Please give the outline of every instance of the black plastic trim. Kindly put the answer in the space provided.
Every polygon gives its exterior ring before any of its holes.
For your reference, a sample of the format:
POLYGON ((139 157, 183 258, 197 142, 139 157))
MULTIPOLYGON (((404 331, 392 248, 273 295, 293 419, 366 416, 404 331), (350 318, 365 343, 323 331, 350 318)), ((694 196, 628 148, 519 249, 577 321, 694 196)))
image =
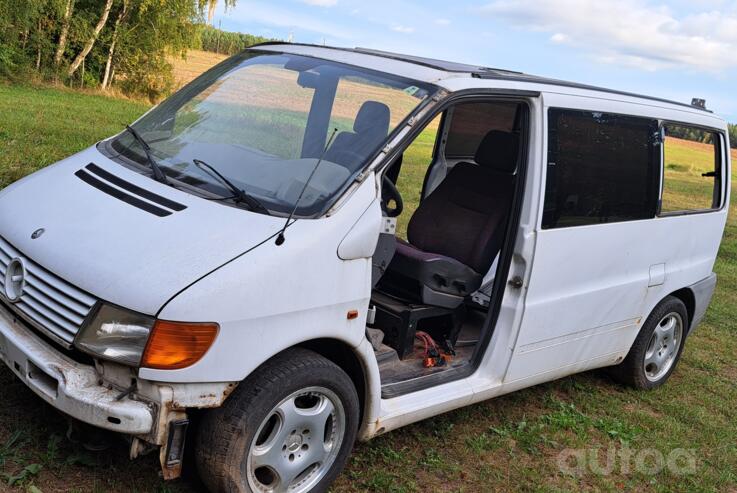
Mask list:
POLYGON ((90 163, 85 167, 88 171, 109 182, 125 190, 164 207, 171 209, 178 212, 187 209, 185 205, 179 203, 161 196, 131 183, 101 168, 94 163, 90 163))
POLYGON ((717 275, 712 272, 708 277, 687 287, 694 296, 694 311, 687 335, 690 334, 702 321, 711 302, 717 283, 717 275))
POLYGON ((99 180, 83 170, 79 170, 74 174, 83 181, 93 187, 115 198, 135 207, 158 217, 165 217, 171 215, 172 212, 155 206, 151 204, 119 190, 99 180))

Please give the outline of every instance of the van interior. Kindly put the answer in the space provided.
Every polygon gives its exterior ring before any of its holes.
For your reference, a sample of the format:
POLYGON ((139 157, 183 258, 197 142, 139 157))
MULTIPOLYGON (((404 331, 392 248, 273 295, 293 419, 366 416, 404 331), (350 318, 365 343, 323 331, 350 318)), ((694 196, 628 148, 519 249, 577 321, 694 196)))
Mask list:
POLYGON ((426 125, 413 141, 398 154, 384 170, 382 192, 384 228, 373 261, 372 311, 367 332, 376 354, 383 387, 408 382, 470 364, 491 329, 489 321, 494 303, 493 287, 501 252, 507 241, 507 233, 517 182, 527 118, 527 105, 518 102, 485 100, 459 103, 448 108, 426 125))

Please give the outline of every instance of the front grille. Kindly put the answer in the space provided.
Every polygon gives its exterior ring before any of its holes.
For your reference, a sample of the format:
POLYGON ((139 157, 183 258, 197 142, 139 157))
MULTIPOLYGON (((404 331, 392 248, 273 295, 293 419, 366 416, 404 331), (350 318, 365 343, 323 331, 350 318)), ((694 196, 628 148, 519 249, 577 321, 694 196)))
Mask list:
POLYGON ((73 341, 97 301, 94 297, 65 281, 25 256, 6 241, 0 237, 0 293, 5 294, 4 284, 8 265, 15 258, 21 259, 25 267, 25 286, 19 301, 9 305, 12 309, 36 327, 70 349, 73 341))

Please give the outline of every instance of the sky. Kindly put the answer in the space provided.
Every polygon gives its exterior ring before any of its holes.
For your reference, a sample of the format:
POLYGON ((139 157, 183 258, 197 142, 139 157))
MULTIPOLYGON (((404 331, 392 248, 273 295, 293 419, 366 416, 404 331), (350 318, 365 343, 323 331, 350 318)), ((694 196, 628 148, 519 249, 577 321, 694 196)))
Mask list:
POLYGON ((668 1, 628 0, 363 0, 238 0, 237 6, 226 10, 220 1, 214 24, 226 30, 243 32, 298 42, 377 49, 507 69, 688 102, 695 97, 706 99, 708 108, 737 124, 737 0, 672 0, 668 1))

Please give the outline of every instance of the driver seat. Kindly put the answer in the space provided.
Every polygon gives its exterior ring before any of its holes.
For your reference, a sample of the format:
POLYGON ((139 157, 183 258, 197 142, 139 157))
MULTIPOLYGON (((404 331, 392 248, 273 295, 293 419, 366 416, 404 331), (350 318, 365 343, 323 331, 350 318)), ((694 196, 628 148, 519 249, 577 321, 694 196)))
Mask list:
POLYGON ((452 309, 457 308, 467 296, 476 291, 481 285, 483 278, 501 249, 512 201, 519 148, 518 135, 495 130, 488 133, 481 142, 475 156, 476 164, 465 162, 456 164, 441 183, 420 205, 410 220, 408 227, 408 242, 397 240, 396 252, 379 287, 384 292, 430 305, 452 309))
POLYGON ((387 137, 390 126, 390 110, 387 105, 376 101, 365 101, 356 115, 353 125, 353 132, 341 132, 337 134, 332 144, 325 154, 324 159, 331 162, 342 165, 352 171, 358 166, 374 151, 382 144, 387 137))

